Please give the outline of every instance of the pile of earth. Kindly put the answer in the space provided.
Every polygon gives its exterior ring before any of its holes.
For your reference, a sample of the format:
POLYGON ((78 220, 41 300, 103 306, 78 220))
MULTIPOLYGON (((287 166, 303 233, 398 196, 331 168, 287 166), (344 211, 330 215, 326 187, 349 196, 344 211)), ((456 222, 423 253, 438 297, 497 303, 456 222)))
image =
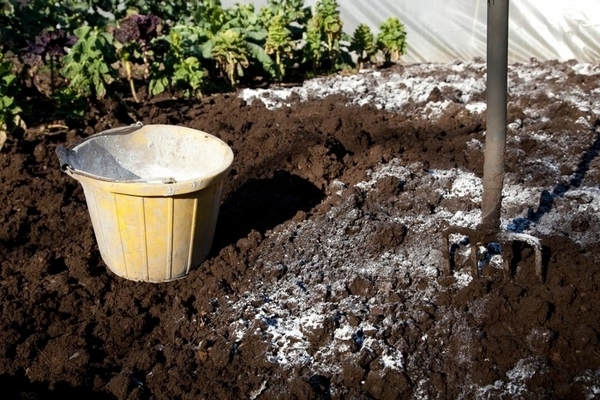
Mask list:
POLYGON ((5 398, 49 399, 76 396, 101 399, 228 399, 555 398, 593 398, 600 394, 600 288, 600 67, 587 64, 548 62, 509 66, 509 117, 502 229, 537 236, 543 245, 543 281, 535 274, 533 249, 521 248, 515 270, 509 275, 489 264, 480 279, 470 276, 469 246, 459 247, 454 274, 444 274, 443 224, 474 228, 479 224, 485 124, 485 63, 469 63, 413 65, 312 80, 299 87, 241 91, 193 102, 165 99, 136 106, 142 122, 184 125, 214 134, 232 146, 236 159, 224 186, 217 231, 210 256, 184 280, 160 284, 127 281, 109 272, 100 257, 80 184, 61 173, 53 150, 96 132, 130 123, 124 116, 92 110, 82 125, 50 134, 42 126, 29 128, 22 136, 9 138, 0 155, 0 336, 0 380, 5 398))

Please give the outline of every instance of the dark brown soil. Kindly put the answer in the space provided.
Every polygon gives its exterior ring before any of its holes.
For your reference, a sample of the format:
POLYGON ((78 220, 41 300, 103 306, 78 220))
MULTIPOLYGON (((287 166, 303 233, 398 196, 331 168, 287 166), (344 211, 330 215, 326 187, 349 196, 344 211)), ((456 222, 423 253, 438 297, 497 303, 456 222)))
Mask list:
MULTIPOLYGON (((510 132, 507 153, 507 182, 548 191, 530 204, 506 205, 506 218, 522 217, 534 224, 557 213, 556 231, 543 232, 545 283, 534 274, 531 249, 521 252, 518 271, 511 279, 494 269, 467 284, 442 274, 439 219, 422 231, 400 217, 431 218, 448 209, 451 213, 476 211, 479 204, 437 194, 444 183, 431 178, 430 171, 457 168, 482 176, 483 149, 469 145, 485 131, 484 115, 466 112, 454 94, 437 90, 429 101, 455 100, 438 119, 418 119, 418 103, 395 113, 351 105, 341 96, 296 103, 291 107, 268 111, 259 101, 249 104, 232 95, 215 96, 196 103, 166 100, 138 107, 144 123, 182 124, 214 134, 230 144, 237 158, 225 186, 216 236, 210 257, 184 280, 163 284, 135 283, 114 276, 100 258, 81 186, 59 171, 53 148, 102 130, 130 122, 105 115, 90 116, 87 127, 47 136, 33 126, 24 137, 10 138, 0 154, 0 338, 0 381, 4 398, 194 399, 547 398, 591 398, 600 395, 600 258, 598 213, 586 211, 570 214, 573 202, 583 206, 593 200, 565 195, 570 189, 600 186, 598 133, 575 121, 590 113, 541 95, 511 97, 510 120, 526 120, 523 108, 543 109, 551 119, 529 120, 510 132), (395 260, 381 273, 362 273, 367 261, 388 259, 395 260), (377 169, 396 165, 406 167, 406 180, 392 174, 374 179, 377 169), (300 324, 297 338, 285 323, 309 320, 316 323, 300 324), (554 159, 554 169, 535 161, 554 159), (434 266, 430 275, 418 272, 427 265, 434 266), (533 133, 543 133, 548 140, 537 140, 533 133), (360 183, 373 180, 369 189, 360 183)), ((578 85, 584 90, 598 89, 598 76, 574 76, 555 85, 578 85)))

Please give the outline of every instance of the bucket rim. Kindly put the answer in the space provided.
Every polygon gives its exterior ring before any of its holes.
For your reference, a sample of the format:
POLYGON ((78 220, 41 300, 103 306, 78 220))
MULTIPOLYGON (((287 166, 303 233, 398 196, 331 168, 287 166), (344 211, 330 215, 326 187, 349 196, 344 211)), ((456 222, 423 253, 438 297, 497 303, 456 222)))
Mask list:
POLYGON ((56 152, 59 159, 61 170, 73 178, 83 183, 102 188, 110 192, 141 196, 170 196, 198 191, 221 181, 224 177, 231 170, 234 157, 231 147, 221 139, 207 132, 197 129, 184 126, 161 124, 152 124, 144 125, 139 122, 134 124, 102 131, 79 140, 66 147, 58 146, 56 152), (175 181, 170 179, 148 181, 143 179, 129 180, 116 180, 75 169, 69 162, 69 155, 84 143, 101 137, 115 135, 125 135, 134 132, 144 127, 153 127, 167 129, 176 128, 204 135, 212 140, 221 144, 225 149, 225 158, 222 166, 208 174, 195 178, 175 181))

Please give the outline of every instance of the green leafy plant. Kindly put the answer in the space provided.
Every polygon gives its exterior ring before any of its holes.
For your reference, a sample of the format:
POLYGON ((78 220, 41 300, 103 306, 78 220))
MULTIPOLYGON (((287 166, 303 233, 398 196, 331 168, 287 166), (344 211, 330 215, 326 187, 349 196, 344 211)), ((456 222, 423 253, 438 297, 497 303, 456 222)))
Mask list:
POLYGON ((340 15, 339 6, 336 0, 321 0, 316 3, 316 10, 315 14, 308 22, 306 28, 303 64, 311 64, 313 74, 322 71, 331 72, 344 69, 353 64, 346 45, 342 46, 342 41, 349 41, 349 38, 343 32, 342 28, 343 24, 340 15))
POLYGON ((233 30, 241 35, 244 39, 248 61, 247 65, 243 67, 242 71, 249 67, 254 67, 253 75, 258 74, 264 75, 266 72, 266 78, 270 78, 277 75, 273 61, 265 49, 268 32, 265 24, 254 11, 254 7, 250 5, 237 4, 227 9, 226 12, 227 17, 225 23, 220 27, 219 31, 233 30))
POLYGON ((248 66, 249 62, 248 58, 249 54, 244 37, 240 32, 232 29, 218 32, 212 39, 211 55, 216 61, 223 71, 232 87, 236 88, 239 82, 238 78, 244 74, 242 70, 248 66))
POLYGON ((148 86, 150 95, 155 96, 165 92, 171 85, 172 77, 173 73, 174 57, 171 53, 174 53, 168 40, 164 39, 160 39, 162 51, 155 52, 153 61, 151 62, 150 69, 150 76, 148 86))
POLYGON ((12 63, 9 61, 5 61, 1 52, 0 55, 0 150, 5 142, 8 134, 9 134, 18 126, 25 127, 20 117, 21 108, 17 104, 12 94, 18 77, 12 73, 12 63))
POLYGON ((53 115, 55 118, 71 120, 78 120, 83 118, 88 107, 88 103, 84 97, 69 87, 63 87, 52 94, 52 102, 54 107, 54 111, 53 115))
POLYGON ((275 16, 281 16, 287 29, 290 31, 292 40, 297 41, 302 39, 307 24, 312 16, 312 12, 310 7, 304 5, 304 0, 269 0, 266 6, 261 8, 259 15, 259 19, 263 24, 263 26, 268 27, 275 16))
POLYGON ((310 67, 313 74, 317 73, 323 53, 321 38, 321 33, 318 21, 316 16, 313 16, 308 22, 305 37, 305 44, 303 48, 303 63, 310 64, 310 67))
POLYGON ((359 70, 363 68, 365 62, 374 60, 378 50, 376 46, 374 36, 369 26, 365 24, 360 24, 353 33, 350 49, 356 52, 358 59, 358 68, 359 70))
POLYGON ((199 2, 192 12, 190 23, 201 31, 208 38, 213 36, 224 27, 227 22, 231 19, 231 15, 228 16, 224 9, 222 8, 219 0, 204 0, 199 2))
POLYGON ((336 0, 321 0, 316 3, 316 16, 322 35, 324 35, 327 47, 327 52, 329 60, 334 64, 339 53, 340 45, 340 41, 342 37, 342 28, 343 24, 340 15, 339 6, 336 0))
POLYGON ((82 115, 80 103, 104 99, 108 94, 130 111, 117 92, 127 83, 135 102, 139 101, 136 86, 142 79, 148 87, 150 95, 157 95, 167 90, 197 98, 208 92, 236 89, 241 84, 286 79, 298 68, 309 69, 307 76, 344 70, 353 65, 349 50, 358 53, 359 68, 372 59, 377 49, 381 50, 389 63, 405 51, 405 27, 395 18, 387 19, 375 41, 369 28, 363 24, 350 37, 343 32, 338 0, 317 0, 315 8, 305 6, 304 0, 269 0, 257 13, 253 4, 239 4, 223 9, 220 0, 190 0, 183 2, 136 0, 30 0, 0 0, 0 49, 19 55, 21 62, 32 56, 35 63, 18 63, 20 69, 15 75, 23 81, 29 78, 40 89, 48 89, 44 80, 48 62, 51 81, 50 98, 57 107, 67 113, 71 109, 82 115), (55 80, 55 68, 64 79, 55 80), (70 32, 76 33, 77 41, 73 43, 70 32), (25 48, 29 54, 20 53, 25 48))
MULTIPOLYGON (((239 3, 225 10, 225 25, 229 28, 237 27, 252 32, 258 32, 264 29, 264 25, 255 12, 254 6, 251 4, 245 4, 239 3)), ((264 36, 264 32, 261 36, 261 40, 264 36)))
POLYGON ((255 70, 254 74, 266 74, 265 78, 270 78, 276 76, 276 72, 273 61, 265 49, 265 45, 268 32, 264 24, 254 12, 254 8, 240 4, 237 4, 227 10, 228 19, 226 23, 221 27, 220 31, 231 30, 238 32, 243 38, 245 42, 246 51, 248 56, 248 65, 242 69, 252 66, 255 70), (233 18, 230 16, 238 16, 243 14, 243 17, 237 17, 233 18))
POLYGON ((386 64, 389 64, 397 61, 402 54, 405 54, 406 48, 406 31, 404 26, 397 17, 390 17, 381 24, 379 33, 377 36, 376 41, 378 49, 383 52, 386 64))
POLYGON ((204 84, 205 72, 200 60, 201 51, 197 43, 200 32, 195 28, 185 25, 181 25, 173 28, 167 38, 158 40, 154 47, 155 59, 152 65, 149 89, 152 95, 160 94, 168 88, 183 91, 187 97, 201 98, 204 84))
POLYGON ((252 7, 240 5, 225 10, 220 7, 220 2, 215 0, 206 0, 196 12, 193 20, 196 24, 202 57, 209 74, 221 74, 230 86, 234 88, 238 85, 240 77, 244 76, 244 71, 252 64, 258 65, 269 76, 274 76, 273 62, 263 47, 267 34, 266 28, 262 27, 253 11, 252 7))
POLYGON ((60 72, 69 82, 69 88, 83 96, 101 99, 105 97, 107 93, 108 87, 116 78, 116 72, 111 65, 117 61, 113 43, 113 36, 109 33, 98 29, 87 26, 83 26, 75 30, 75 34, 78 38, 77 42, 66 56, 62 58, 63 67, 60 72))
POLYGON ((282 80, 285 74, 286 64, 293 58, 293 44, 291 32, 286 26, 287 22, 282 14, 278 14, 273 17, 268 26, 265 48, 267 54, 275 56, 275 69, 277 79, 282 80))
POLYGON ((190 56, 180 60, 174 67, 173 82, 173 87, 184 91, 185 95, 189 97, 202 98, 202 88, 204 81, 205 73, 197 57, 190 56))
POLYGON ((267 6, 261 8, 259 15, 259 19, 263 25, 267 30, 267 38, 264 47, 267 53, 273 57, 275 62, 275 79, 282 80, 286 73, 287 68, 294 64, 294 59, 302 56, 302 41, 308 22, 312 16, 311 8, 304 6, 303 0, 269 0, 267 6))

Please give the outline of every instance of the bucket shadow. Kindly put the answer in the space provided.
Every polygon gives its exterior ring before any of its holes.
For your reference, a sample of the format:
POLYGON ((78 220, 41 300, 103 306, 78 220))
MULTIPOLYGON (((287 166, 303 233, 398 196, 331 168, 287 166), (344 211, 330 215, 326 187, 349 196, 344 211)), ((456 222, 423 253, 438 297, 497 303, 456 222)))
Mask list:
POLYGON ((246 236, 253 230, 263 234, 268 230, 294 217, 298 211, 308 211, 321 202, 325 197, 325 193, 309 181, 286 171, 277 171, 271 179, 250 179, 226 198, 221 206, 210 256, 217 254, 220 250, 246 236))
POLYGON ((527 217, 520 217, 516 218, 507 225, 507 230, 516 233, 521 233, 528 229, 532 223, 536 223, 540 221, 543 216, 552 210, 554 203, 557 198, 563 197, 566 192, 572 189, 581 186, 582 182, 590 168, 591 163, 600 153, 600 130, 596 129, 596 136, 594 141, 590 147, 582 156, 576 170, 567 183, 560 182, 556 184, 552 191, 547 190, 543 190, 540 197, 537 209, 529 208, 527 217))

